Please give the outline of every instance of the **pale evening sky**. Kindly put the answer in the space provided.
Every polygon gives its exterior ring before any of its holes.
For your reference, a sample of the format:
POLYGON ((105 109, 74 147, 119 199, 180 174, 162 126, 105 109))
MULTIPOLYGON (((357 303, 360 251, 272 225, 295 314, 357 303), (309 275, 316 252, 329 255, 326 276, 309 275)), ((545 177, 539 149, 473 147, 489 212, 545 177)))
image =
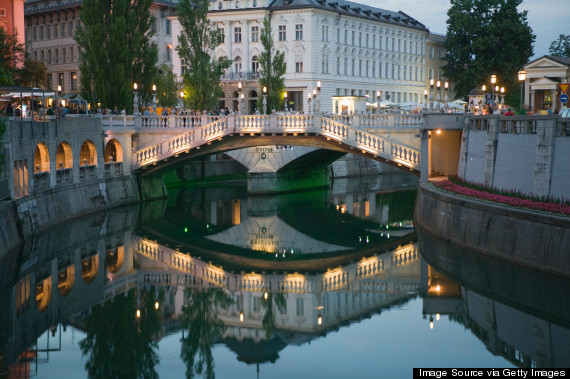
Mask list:
MULTIPOLYGON (((534 56, 529 59, 533 60, 547 54, 551 42, 558 39, 559 34, 570 34, 570 0, 524 0, 518 8, 520 12, 524 10, 528 10, 527 21, 536 36, 534 47, 534 56)), ((445 34, 447 27, 447 12, 450 7, 450 0, 350 0, 358 3, 393 11, 401 11, 423 23, 431 32, 445 34)))

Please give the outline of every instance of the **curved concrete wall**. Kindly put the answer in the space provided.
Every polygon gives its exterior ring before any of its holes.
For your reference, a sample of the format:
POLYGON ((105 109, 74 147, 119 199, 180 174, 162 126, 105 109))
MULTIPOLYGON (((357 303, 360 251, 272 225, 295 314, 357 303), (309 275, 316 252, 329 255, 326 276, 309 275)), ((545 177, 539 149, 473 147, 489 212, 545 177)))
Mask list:
POLYGON ((427 232, 464 247, 514 263, 528 266, 565 276, 570 276, 570 255, 567 250, 570 245, 570 218, 560 217, 479 202, 446 193, 428 184, 422 184, 419 190, 414 213, 414 223, 427 232))

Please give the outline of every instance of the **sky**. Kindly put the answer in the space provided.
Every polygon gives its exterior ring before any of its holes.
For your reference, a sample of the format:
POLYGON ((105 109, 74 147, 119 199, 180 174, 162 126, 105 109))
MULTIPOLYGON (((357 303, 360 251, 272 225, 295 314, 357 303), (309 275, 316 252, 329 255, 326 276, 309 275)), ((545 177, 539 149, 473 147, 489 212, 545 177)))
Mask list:
MULTIPOLYGON (((536 36, 534 47, 534 56, 530 58, 531 61, 547 54, 551 42, 558 39, 559 34, 570 35, 570 0, 523 0, 519 8, 519 12, 527 10, 527 21, 536 36)), ((450 7, 450 0, 350 0, 358 3, 393 11, 401 11, 423 23, 431 32, 442 34, 446 33, 447 12, 450 7)))

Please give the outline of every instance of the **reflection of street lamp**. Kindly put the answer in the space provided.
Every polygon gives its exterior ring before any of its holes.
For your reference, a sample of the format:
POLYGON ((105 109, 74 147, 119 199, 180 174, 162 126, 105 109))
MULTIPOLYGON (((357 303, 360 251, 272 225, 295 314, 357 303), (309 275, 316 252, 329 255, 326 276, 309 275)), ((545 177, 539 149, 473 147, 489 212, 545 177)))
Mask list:
POLYGON ((137 83, 134 83, 133 86, 133 92, 134 96, 133 105, 133 115, 137 116, 138 114, 138 88, 137 83))
POLYGON ((263 88, 263 113, 265 116, 267 109, 267 88, 265 85, 263 88))
POLYGON ((518 79, 520 82, 520 109, 522 109, 523 103, 523 88, 526 77, 526 71, 523 69, 521 69, 518 73, 518 79))

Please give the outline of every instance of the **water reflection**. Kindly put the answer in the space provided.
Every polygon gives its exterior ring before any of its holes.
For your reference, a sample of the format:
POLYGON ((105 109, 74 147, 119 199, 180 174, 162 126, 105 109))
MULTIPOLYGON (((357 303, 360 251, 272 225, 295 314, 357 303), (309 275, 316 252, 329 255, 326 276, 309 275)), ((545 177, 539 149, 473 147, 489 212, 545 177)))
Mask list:
MULTIPOLYGON (((385 192, 369 187, 364 191, 346 190, 317 191, 291 196, 249 198, 242 189, 187 189, 170 193, 170 200, 88 217, 43 234, 25 244, 16 260, 12 255, 0 263, 0 269, 12 275, 0 276, 0 324, 1 365, 31 369, 22 352, 46 356, 37 343, 46 330, 57 331, 56 325, 70 326, 84 332, 80 345, 88 377, 161 377, 161 341, 172 334, 183 333, 176 346, 187 377, 213 377, 217 372, 215 346, 225 346, 239 359, 233 363, 224 362, 224 366, 267 363, 286 364, 280 357, 287 346, 301 346, 310 355, 309 343, 344 329, 349 334, 353 326, 370 318, 381 324, 387 312, 401 313, 402 334, 419 322, 426 331, 432 323, 435 336, 444 321, 463 324, 488 350, 487 356, 499 355, 505 358, 504 364, 541 367, 560 366, 570 359, 569 347, 568 283, 547 277, 532 281, 537 288, 524 284, 529 273, 516 267, 500 268, 476 258, 445 252, 445 243, 420 236, 420 243, 433 267, 421 260, 416 235, 410 225, 414 192, 385 192), (417 323, 402 305, 415 302, 421 296, 423 307, 417 323), (276 244, 259 249, 252 241, 265 235, 276 244)), ((410 349, 410 368, 432 353, 428 342, 410 349)), ((342 344, 337 347, 349 361, 363 354, 342 344)), ((458 350, 464 349, 460 332, 449 341, 458 350)), ((371 367, 362 367, 360 373, 370 373, 371 367)), ((442 361, 439 366, 453 365, 453 361, 442 361)), ((473 355, 485 363, 486 356, 473 355)), ((398 348, 393 340, 390 350, 398 348)))

